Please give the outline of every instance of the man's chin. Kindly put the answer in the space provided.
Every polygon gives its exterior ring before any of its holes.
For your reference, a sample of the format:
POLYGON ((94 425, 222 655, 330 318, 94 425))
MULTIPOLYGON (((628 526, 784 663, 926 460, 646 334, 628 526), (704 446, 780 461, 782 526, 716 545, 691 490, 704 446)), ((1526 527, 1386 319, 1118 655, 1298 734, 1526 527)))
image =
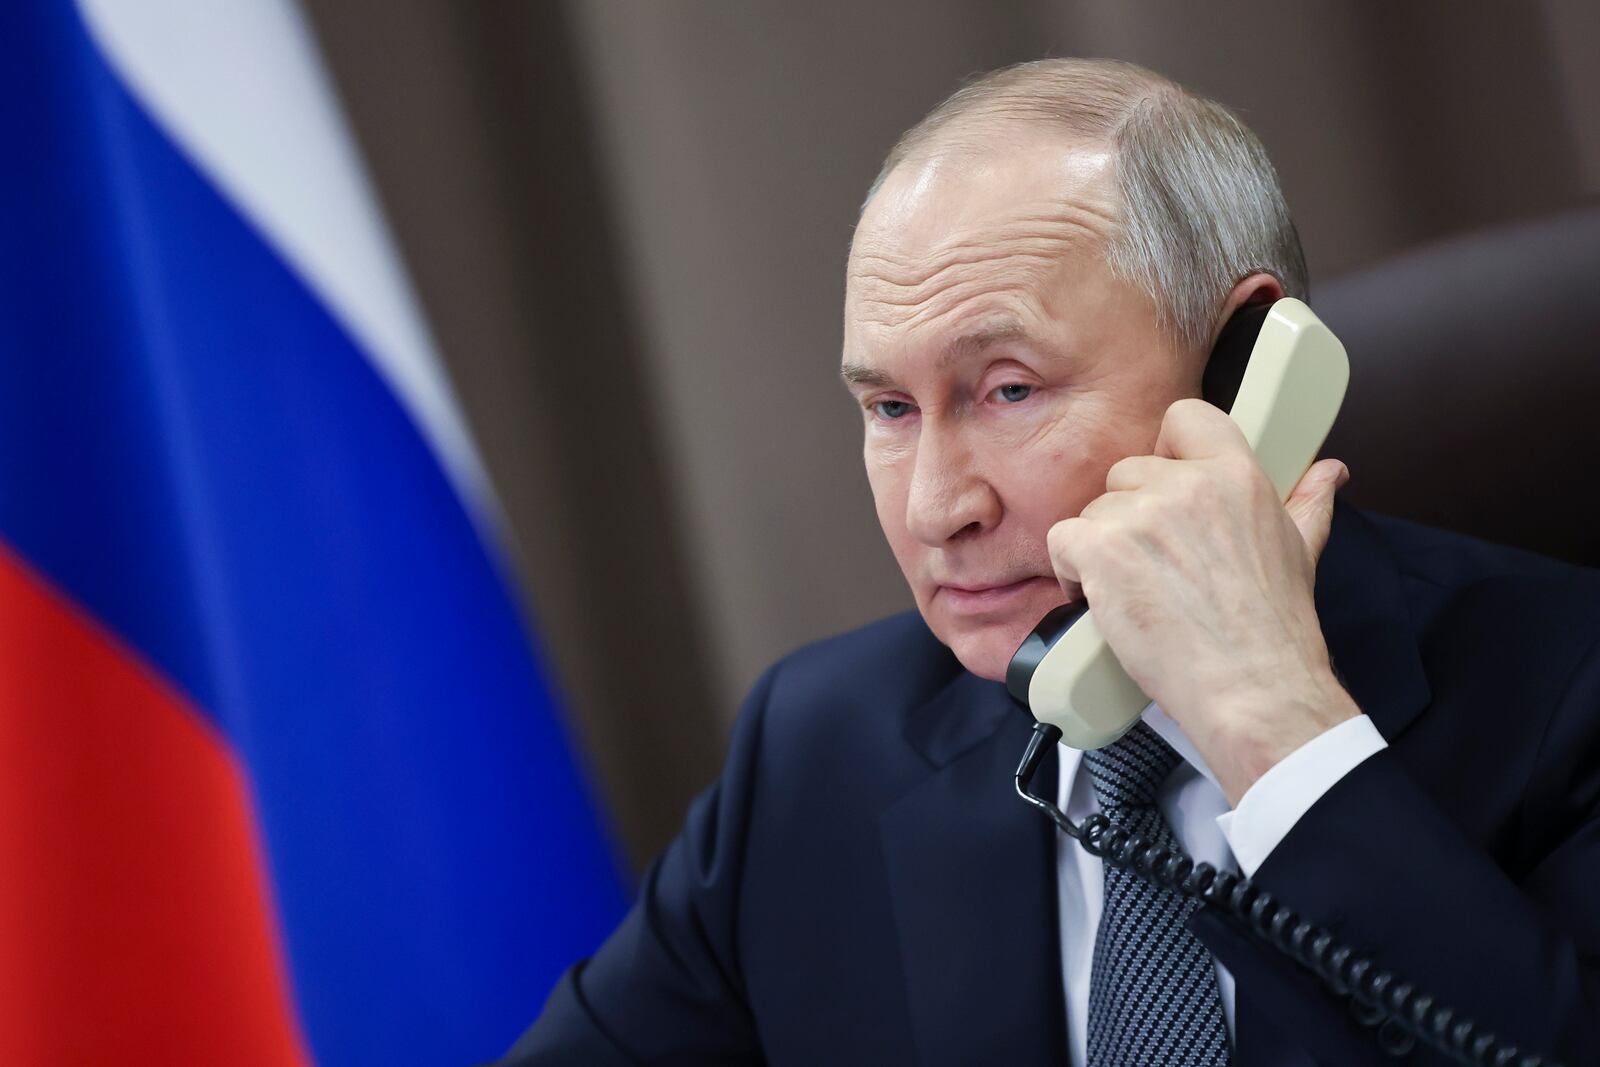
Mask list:
POLYGON ((1018 619, 1002 622, 992 622, 982 626, 966 626, 958 628, 947 636, 936 633, 968 671, 980 677, 994 681, 1004 681, 1011 658, 1038 620, 1025 621, 1018 619))

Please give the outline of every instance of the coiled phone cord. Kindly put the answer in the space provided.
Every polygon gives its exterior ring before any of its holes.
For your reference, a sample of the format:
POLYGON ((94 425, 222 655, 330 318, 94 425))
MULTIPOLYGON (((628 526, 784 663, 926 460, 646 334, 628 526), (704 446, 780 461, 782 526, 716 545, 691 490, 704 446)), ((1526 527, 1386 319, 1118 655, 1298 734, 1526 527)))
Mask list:
POLYGON ((1250 880, 1205 863, 1119 827, 1098 812, 1075 825, 1058 806, 1028 790, 1042 758, 1062 736, 1057 726, 1037 722, 1015 776, 1016 790, 1023 799, 1043 812, 1061 832, 1107 863, 1132 872, 1154 884, 1223 911, 1259 938, 1313 972, 1338 994, 1351 996, 1359 1021, 1378 1028, 1379 1044, 1391 1055, 1404 1055, 1419 1040, 1468 1067, 1561 1067, 1555 1063, 1506 1043, 1469 1020, 1340 942, 1327 930, 1304 920, 1250 880))

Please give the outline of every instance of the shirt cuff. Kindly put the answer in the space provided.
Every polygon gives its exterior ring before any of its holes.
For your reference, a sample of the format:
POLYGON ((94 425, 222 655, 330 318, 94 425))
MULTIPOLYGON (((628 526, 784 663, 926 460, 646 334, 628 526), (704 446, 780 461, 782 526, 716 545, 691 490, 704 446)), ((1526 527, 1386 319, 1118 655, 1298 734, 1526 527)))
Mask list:
POLYGON ((1234 810, 1217 816, 1216 821, 1245 877, 1251 877, 1299 820, 1334 784, 1366 759, 1388 745, 1369 717, 1360 715, 1336 725, 1305 744, 1274 765, 1247 790, 1234 810))

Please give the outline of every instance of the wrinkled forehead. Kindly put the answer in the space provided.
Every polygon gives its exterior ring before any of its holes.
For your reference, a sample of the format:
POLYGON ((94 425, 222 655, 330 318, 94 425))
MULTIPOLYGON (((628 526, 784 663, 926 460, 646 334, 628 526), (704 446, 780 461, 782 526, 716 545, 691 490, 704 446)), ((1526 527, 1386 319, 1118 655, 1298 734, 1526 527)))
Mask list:
POLYGON ((979 304, 1024 305, 1064 269, 1088 262, 1102 263, 1106 242, 1119 226, 1109 154, 1102 148, 1048 142, 1008 146, 988 152, 948 152, 905 162, 891 173, 865 209, 852 244, 847 275, 845 314, 847 348, 851 331, 898 331, 943 318, 966 307, 981 313, 979 304))

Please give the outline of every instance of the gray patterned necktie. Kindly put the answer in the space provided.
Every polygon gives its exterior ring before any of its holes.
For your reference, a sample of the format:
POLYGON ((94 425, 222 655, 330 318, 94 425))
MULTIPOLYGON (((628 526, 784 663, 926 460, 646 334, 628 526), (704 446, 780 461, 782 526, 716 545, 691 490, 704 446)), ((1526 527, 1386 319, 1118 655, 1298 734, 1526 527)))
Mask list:
MULTIPOLYGON (((1104 907, 1093 949, 1088 1018, 1087 1067, 1135 1067, 1139 1065, 1202 1065, 1226 1067, 1232 1059, 1211 954, 1182 924, 1198 903, 1153 886, 1127 871, 1105 866, 1104 907)), ((1086 752, 1083 758, 1104 814, 1115 824, 1164 845, 1178 847, 1174 835, 1155 805, 1155 791, 1182 758, 1146 724, 1140 721, 1128 734, 1104 749, 1086 752)))

